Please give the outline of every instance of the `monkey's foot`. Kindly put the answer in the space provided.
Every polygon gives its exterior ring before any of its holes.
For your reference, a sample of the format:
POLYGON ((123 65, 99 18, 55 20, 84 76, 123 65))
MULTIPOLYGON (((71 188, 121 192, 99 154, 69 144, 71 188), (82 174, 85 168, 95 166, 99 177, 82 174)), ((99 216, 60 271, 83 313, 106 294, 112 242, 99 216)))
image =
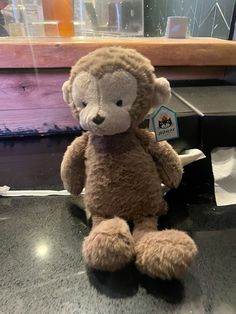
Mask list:
POLYGON ((193 240, 184 232, 175 230, 165 230, 161 231, 147 232, 137 241, 135 246, 136 256, 136 267, 142 272, 154 278, 168 279, 181 278, 188 268, 197 252, 197 248, 193 240))
POLYGON ((109 271, 113 272, 122 268, 134 259, 134 243, 133 238, 129 230, 127 223, 123 220, 119 218, 112 218, 114 219, 105 220, 98 224, 91 232, 89 236, 85 238, 83 245, 83 254, 86 261, 89 266, 93 268, 98 270, 109 271))

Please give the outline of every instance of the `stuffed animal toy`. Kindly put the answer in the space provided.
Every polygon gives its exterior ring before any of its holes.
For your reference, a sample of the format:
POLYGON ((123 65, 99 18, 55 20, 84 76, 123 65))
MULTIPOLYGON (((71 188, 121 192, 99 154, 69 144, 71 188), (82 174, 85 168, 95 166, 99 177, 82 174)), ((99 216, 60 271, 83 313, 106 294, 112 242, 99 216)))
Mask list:
POLYGON ((148 113, 163 103, 167 103, 170 97, 170 86, 167 80, 163 78, 156 78, 153 67, 149 60, 135 50, 116 47, 100 48, 80 59, 72 69, 69 80, 64 83, 63 88, 64 100, 68 103, 83 129, 87 131, 81 136, 75 139, 67 149, 61 165, 61 176, 65 187, 72 195, 79 195, 85 186, 85 202, 86 210, 90 212, 92 217, 92 230, 83 242, 83 255, 88 265, 94 269, 108 271, 116 271, 133 261, 141 272, 153 277, 165 279, 180 278, 190 265, 197 252, 196 246, 192 239, 184 232, 176 230, 169 230, 157 231, 157 217, 165 212, 167 207, 163 198, 161 187, 162 182, 170 188, 177 188, 182 178, 182 167, 177 154, 167 142, 156 142, 153 134, 138 127, 148 113), (130 230, 128 222, 132 222, 134 227, 130 230))

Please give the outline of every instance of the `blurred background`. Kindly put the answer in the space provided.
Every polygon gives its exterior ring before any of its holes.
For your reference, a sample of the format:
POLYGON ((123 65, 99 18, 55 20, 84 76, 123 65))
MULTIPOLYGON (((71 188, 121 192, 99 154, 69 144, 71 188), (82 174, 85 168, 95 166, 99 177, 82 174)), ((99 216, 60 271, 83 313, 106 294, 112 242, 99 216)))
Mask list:
POLYGON ((184 16, 188 17, 188 35, 193 36, 213 37, 229 39, 235 4, 235 0, 124 0, 59 0, 0 0, 0 36, 31 36, 35 37, 50 36, 100 36, 104 37, 111 36, 145 36, 157 37, 164 36, 167 23, 167 17, 172 16, 184 16))

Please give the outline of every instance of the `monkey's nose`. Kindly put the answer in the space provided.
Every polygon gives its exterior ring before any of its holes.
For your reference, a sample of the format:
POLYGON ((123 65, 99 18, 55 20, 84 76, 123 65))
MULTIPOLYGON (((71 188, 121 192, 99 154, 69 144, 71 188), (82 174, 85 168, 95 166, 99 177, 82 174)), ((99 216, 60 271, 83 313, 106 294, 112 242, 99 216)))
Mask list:
POLYGON ((103 117, 98 114, 92 119, 93 122, 98 125, 102 124, 105 119, 105 117, 103 117))

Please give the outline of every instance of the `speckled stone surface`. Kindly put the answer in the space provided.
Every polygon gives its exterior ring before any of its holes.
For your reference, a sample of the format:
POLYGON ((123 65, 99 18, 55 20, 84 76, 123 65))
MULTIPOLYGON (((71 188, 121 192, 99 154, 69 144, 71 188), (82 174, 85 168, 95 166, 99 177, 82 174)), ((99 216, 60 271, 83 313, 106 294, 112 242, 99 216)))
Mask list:
POLYGON ((163 219, 161 223, 162 227, 171 226, 188 231, 196 241, 200 252, 188 274, 182 281, 165 282, 160 280, 154 280, 140 275, 132 264, 123 271, 113 274, 97 272, 87 269, 81 255, 81 245, 84 237, 89 231, 83 212, 72 204, 68 197, 22 198, 0 198, 0 259, 1 263, 0 282, 0 313, 131 313, 223 313, 236 313, 236 276, 235 272, 236 252, 236 207, 216 208, 213 203, 203 204, 181 204, 180 200, 175 200, 175 195, 169 195, 171 203, 177 204, 176 208, 171 208, 169 215, 163 219))

